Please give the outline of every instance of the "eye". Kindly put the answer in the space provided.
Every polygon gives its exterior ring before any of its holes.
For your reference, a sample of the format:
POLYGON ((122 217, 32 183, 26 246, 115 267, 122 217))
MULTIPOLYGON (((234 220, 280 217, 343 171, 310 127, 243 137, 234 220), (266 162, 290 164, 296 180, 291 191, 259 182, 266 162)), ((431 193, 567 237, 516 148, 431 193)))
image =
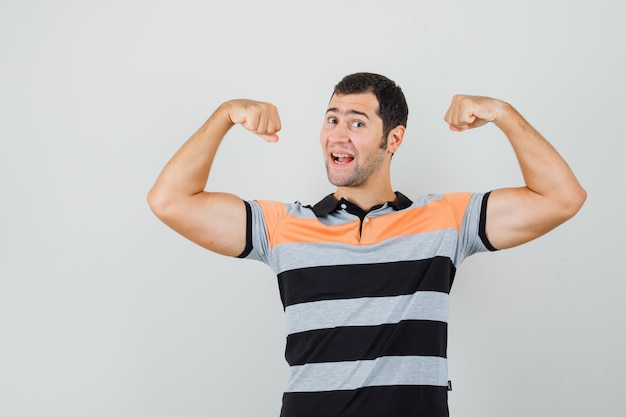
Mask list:
POLYGON ((353 127, 364 127, 364 123, 360 121, 355 121, 350 125, 353 127))
POLYGON ((327 120, 328 123, 331 124, 335 124, 337 123, 337 119, 334 117, 329 117, 327 120))

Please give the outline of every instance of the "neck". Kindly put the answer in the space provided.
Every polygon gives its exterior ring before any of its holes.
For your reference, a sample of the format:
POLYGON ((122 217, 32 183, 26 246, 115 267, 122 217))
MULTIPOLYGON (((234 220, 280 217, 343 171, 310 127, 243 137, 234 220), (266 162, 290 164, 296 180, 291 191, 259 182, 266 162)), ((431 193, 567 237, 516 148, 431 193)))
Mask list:
POLYGON ((372 190, 371 188, 363 187, 338 187, 334 195, 335 199, 339 200, 343 198, 358 206, 365 211, 367 211, 372 207, 388 202, 395 201, 396 197, 390 184, 387 186, 378 190, 372 190))

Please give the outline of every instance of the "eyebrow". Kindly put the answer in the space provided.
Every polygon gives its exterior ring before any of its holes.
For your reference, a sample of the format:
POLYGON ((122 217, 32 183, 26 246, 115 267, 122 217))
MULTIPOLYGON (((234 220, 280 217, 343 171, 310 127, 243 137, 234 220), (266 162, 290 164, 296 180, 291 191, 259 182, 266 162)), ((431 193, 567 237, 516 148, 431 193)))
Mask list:
POLYGON ((338 109, 339 108, 333 107, 327 109, 326 114, 330 112, 338 113, 343 114, 353 114, 360 115, 368 119, 369 121, 369 117, 366 113, 352 109, 343 112, 338 109))

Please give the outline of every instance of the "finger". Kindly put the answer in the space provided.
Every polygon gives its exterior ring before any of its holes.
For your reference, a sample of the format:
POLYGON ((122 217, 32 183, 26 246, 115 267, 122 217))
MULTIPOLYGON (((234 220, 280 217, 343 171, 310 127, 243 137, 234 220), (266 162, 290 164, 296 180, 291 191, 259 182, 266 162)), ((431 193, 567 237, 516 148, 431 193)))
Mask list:
POLYGON ((257 116, 257 121, 255 130, 253 132, 257 134, 258 135, 262 135, 268 133, 267 128, 267 122, 268 124, 267 116, 266 112, 262 111, 260 111, 257 116))
POLYGON ((248 115, 244 120, 242 123, 243 127, 247 130, 253 133, 258 133, 259 129, 260 121, 258 115, 248 115))
POLYGON ((271 106, 271 111, 269 111, 266 116, 267 116, 265 123, 265 130, 264 134, 272 135, 281 130, 281 123, 277 108, 275 106, 271 106))
POLYGON ((460 96, 459 95, 455 95, 444 117, 444 119, 449 125, 454 126, 460 126, 468 123, 468 121, 464 120, 466 111, 460 96))
POLYGON ((452 111, 452 115, 449 117, 447 121, 450 126, 455 128, 451 130, 460 131, 469 129, 473 127, 479 120, 473 113, 471 109, 458 107, 452 111))
POLYGON ((458 131, 462 131, 471 128, 476 119, 474 116, 463 114, 459 115, 456 111, 452 116, 448 117, 446 121, 448 124, 451 130, 458 131))
POLYGON ((467 126, 463 127, 456 126, 451 124, 449 124, 449 129, 456 132, 461 132, 465 130, 467 130, 467 126))
POLYGON ((266 141, 269 142, 276 142, 279 140, 279 136, 276 134, 260 134, 262 135, 258 135, 266 141))
POLYGON ((273 135, 280 130, 280 122, 277 118, 277 115, 273 114, 265 114, 260 118, 259 124, 255 133, 262 135, 273 135))

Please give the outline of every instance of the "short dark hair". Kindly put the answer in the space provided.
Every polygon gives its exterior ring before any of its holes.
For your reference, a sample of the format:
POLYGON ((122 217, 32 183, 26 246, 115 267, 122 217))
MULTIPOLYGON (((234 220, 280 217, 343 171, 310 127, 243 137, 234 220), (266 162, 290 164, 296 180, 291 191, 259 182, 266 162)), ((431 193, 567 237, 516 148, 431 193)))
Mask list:
POLYGON ((400 87, 393 81, 382 75, 365 72, 360 72, 345 76, 335 87, 333 93, 341 95, 371 92, 375 95, 379 104, 378 114, 381 118, 383 122, 383 135, 381 147, 385 147, 388 135, 390 131, 399 125, 406 127, 408 116, 408 106, 404 95, 400 87))

